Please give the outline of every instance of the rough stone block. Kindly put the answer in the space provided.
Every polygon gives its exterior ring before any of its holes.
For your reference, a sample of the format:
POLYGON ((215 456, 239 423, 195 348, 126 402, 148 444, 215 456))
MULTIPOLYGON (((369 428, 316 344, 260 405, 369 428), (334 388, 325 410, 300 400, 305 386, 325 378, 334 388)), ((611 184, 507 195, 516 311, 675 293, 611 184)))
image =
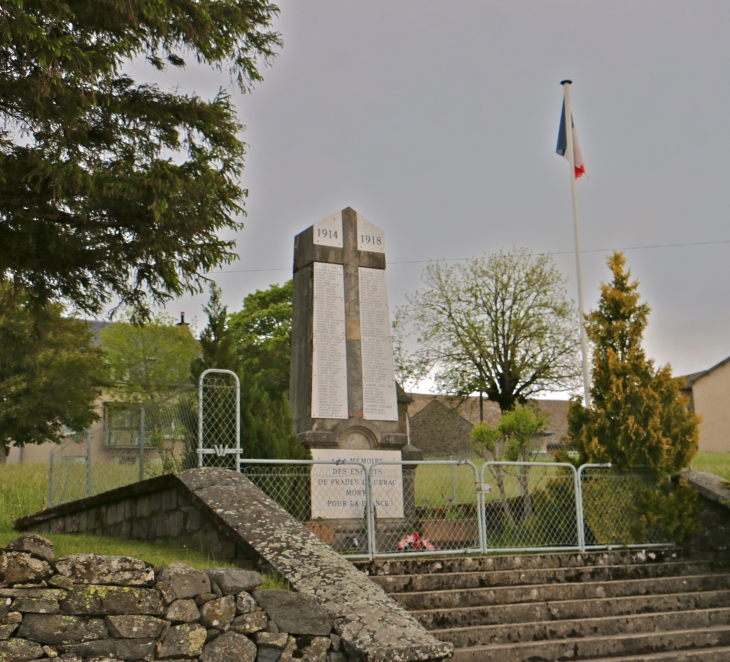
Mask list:
POLYGON ((79 532, 82 533, 86 532, 88 529, 88 515, 87 511, 82 511, 84 512, 79 513, 79 532))
POLYGON ((159 512, 162 508, 162 502, 161 493, 157 492, 150 495, 150 509, 151 513, 155 513, 159 512))
POLYGON ((182 599, 173 601, 168 608, 165 618, 173 623, 188 622, 196 621, 200 619, 200 613, 194 600, 190 599, 182 599))
POLYGON ((264 647, 260 647, 257 653, 256 662, 278 662, 282 655, 282 651, 276 649, 264 647))
POLYGON ((151 660, 155 652, 157 643, 154 639, 150 640, 138 639, 120 639, 115 642, 115 659, 129 662, 139 660, 151 660))
POLYGON ((167 605, 171 604, 176 598, 176 597, 169 584, 165 582, 157 582, 153 587, 158 590, 162 598, 164 603, 167 605))
POLYGON ((164 606, 160 593, 154 590, 132 587, 106 586, 75 586, 68 594, 65 600, 61 602, 61 610, 64 614, 87 615, 122 615, 129 614, 161 616, 164 612, 164 606))
POLYGON ((186 530, 191 533, 199 530, 201 525, 200 513, 197 509, 193 508, 187 513, 187 519, 186 530))
POLYGON ((210 581, 206 574, 181 563, 174 563, 162 568, 158 573, 158 580, 169 584, 172 590, 178 598, 192 598, 198 595, 211 592, 210 581))
POLYGON ((147 535, 147 531, 146 520, 142 519, 137 519, 132 522, 132 526, 131 537, 133 539, 141 540, 146 539, 147 535))
POLYGON ((25 660, 38 659, 44 655, 41 645, 35 642, 18 639, 11 639, 6 641, 0 641, 0 662, 10 662, 16 660, 25 660))
POLYGON ((302 659, 307 662, 327 662, 327 652, 331 645, 331 640, 327 637, 314 637, 309 645, 303 649, 303 655, 302 659))
POLYGON ((332 617, 313 597, 288 591, 276 590, 258 590, 253 593, 254 598, 276 624, 281 631, 302 635, 328 636, 332 630, 334 622, 332 617))
POLYGON ((142 518, 146 517, 150 514, 151 510, 150 505, 150 497, 146 495, 141 497, 137 501, 136 516, 142 518))
POLYGON ((295 637, 289 636, 286 647, 284 649, 281 653, 281 657, 279 658, 279 662, 291 662, 294 658, 294 653, 298 652, 295 637))
POLYGON ((28 552, 5 552, 0 555, 0 572, 4 577, 4 582, 12 584, 19 583, 38 583, 50 577, 52 573, 51 567, 46 561, 34 558, 28 552))
POLYGON ((251 634, 266 629, 268 621, 266 613, 262 611, 257 611, 251 613, 243 614, 234 618, 231 624, 230 629, 241 634, 251 634))
POLYGON ((206 630, 201 624, 185 624, 171 627, 160 647, 158 653, 159 658, 183 657, 192 658, 201 655, 207 634, 206 630))
POLYGON ((51 541, 37 534, 32 533, 25 534, 7 545, 7 549, 15 551, 22 551, 32 553, 42 557, 47 560, 53 559, 55 555, 53 545, 51 541))
POLYGON ((121 556, 111 557, 92 554, 76 554, 61 558, 56 563, 57 572, 72 579, 77 583, 90 584, 102 584, 122 586, 145 586, 154 583, 154 572, 153 567, 141 560, 121 556))
POLYGON ((245 592, 241 592, 236 598, 236 609, 238 614, 251 613, 257 609, 257 605, 254 599, 249 593, 245 592))
POLYGON ((166 512, 161 512, 157 514, 156 523, 156 538, 166 538, 170 536, 169 516, 166 512))
POLYGON ((225 568, 208 568, 205 571, 212 581, 218 585, 224 595, 237 595, 243 592, 247 592, 252 590, 263 584, 263 577, 257 572, 244 570, 225 568))
POLYGON ((129 662, 139 660, 151 660, 155 654, 156 641, 152 639, 105 639, 76 644, 69 644, 58 646, 62 655, 62 659, 66 662, 70 654, 85 659, 89 662, 89 658, 123 660, 129 662))
POLYGON ((287 633, 276 633, 276 634, 265 632, 258 632, 255 636, 255 641, 258 646, 264 646, 281 650, 285 649, 289 636, 287 633))
POLYGON ((182 512, 177 511, 169 513, 169 535, 172 537, 177 537, 181 535, 184 529, 184 517, 182 512))
POLYGON ((119 638, 135 639, 144 638, 156 638, 161 634, 165 621, 161 619, 150 616, 130 615, 114 615, 106 617, 107 625, 111 636, 119 638))
POLYGON ((36 614, 26 614, 23 618, 17 633, 18 637, 44 644, 56 645, 66 643, 74 643, 107 638, 108 632, 104 620, 100 618, 82 618, 75 616, 36 614))
POLYGON ((6 624, 0 624, 0 640, 4 640, 9 638, 17 628, 19 625, 19 623, 10 623, 6 624))
POLYGON ((58 600, 49 598, 23 597, 19 597, 13 602, 12 609, 17 612, 26 613, 53 614, 57 614, 60 610, 59 604, 58 600))
MULTIPOLYGON (((48 580, 48 584, 51 586, 57 587, 60 589, 64 589, 68 590, 74 587, 74 582, 72 578, 66 577, 62 575, 55 575, 48 580)), ((59 599, 65 598, 65 592, 58 598, 59 599)))
POLYGON ((204 604, 200 610, 200 622, 207 627, 213 627, 221 629, 233 621, 236 611, 235 598, 229 595, 222 598, 209 601, 204 604))
POLYGON ((257 651, 256 647, 246 636, 233 632, 226 632, 209 643, 205 645, 203 652, 200 658, 200 662, 252 662, 256 659, 257 651))
POLYGON ((176 510, 177 506, 177 490, 167 490, 162 493, 162 510, 172 511, 176 510))
POLYGON ((200 607, 205 604, 205 603, 218 598, 223 597, 219 590, 215 587, 217 591, 211 593, 199 595, 194 599, 197 606, 200 607))

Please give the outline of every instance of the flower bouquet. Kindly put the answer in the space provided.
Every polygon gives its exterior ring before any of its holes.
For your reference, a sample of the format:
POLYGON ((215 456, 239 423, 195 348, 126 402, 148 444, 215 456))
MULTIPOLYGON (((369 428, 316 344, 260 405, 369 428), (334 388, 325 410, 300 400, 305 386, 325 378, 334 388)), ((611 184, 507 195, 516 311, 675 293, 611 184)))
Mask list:
POLYGON ((403 537, 397 544, 397 551, 417 550, 436 551, 437 549, 435 545, 429 540, 420 536, 418 532, 414 532, 403 537))

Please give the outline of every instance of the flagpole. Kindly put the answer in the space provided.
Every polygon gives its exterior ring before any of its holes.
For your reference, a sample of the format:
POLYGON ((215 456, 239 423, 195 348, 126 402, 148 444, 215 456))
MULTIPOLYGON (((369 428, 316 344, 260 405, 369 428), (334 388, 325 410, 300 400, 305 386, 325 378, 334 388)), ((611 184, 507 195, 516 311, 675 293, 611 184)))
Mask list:
POLYGON ((591 403, 590 394, 590 380, 588 347, 585 326, 585 317, 584 294, 582 272, 582 261, 580 243, 577 190, 575 172, 575 160, 573 140, 572 114, 570 100, 570 86, 573 81, 565 80, 560 82, 564 89, 565 127, 572 193, 573 218, 578 290, 582 360, 582 365, 584 388, 584 406, 589 407, 591 403))

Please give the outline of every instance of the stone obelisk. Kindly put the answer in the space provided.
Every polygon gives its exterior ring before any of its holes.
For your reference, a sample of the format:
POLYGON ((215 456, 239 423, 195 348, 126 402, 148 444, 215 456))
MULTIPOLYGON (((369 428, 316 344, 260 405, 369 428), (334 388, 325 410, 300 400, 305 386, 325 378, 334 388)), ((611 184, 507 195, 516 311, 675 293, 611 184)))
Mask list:
POLYGON ((313 449, 401 450, 407 443, 404 396, 399 399, 395 381, 391 330, 385 270, 385 236, 382 230, 351 208, 347 208, 310 226, 295 238, 292 343, 290 396, 295 430, 304 444, 313 449))

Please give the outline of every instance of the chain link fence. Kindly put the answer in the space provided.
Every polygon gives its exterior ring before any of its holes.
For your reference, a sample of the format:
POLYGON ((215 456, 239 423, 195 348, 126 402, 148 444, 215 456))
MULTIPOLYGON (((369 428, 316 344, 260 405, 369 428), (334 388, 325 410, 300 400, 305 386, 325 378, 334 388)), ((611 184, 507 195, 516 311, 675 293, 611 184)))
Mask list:
POLYGON ((49 459, 48 506, 91 496, 144 479, 197 466, 198 409, 196 390, 191 388, 168 394, 153 401, 142 403, 109 402, 105 404, 102 421, 91 429, 71 436, 68 441, 53 450, 49 459))
POLYGON ((649 476, 638 471, 633 473, 624 473, 605 465, 589 465, 581 466, 577 473, 581 488, 581 503, 582 540, 586 549, 652 544, 665 544, 669 542, 656 529, 641 527, 639 504, 641 495, 651 484, 649 476))
POLYGON ((486 462, 481 469, 481 486, 485 532, 485 546, 491 549, 504 551, 538 549, 578 549, 580 545, 577 514, 576 471, 572 465, 552 462, 486 462))

